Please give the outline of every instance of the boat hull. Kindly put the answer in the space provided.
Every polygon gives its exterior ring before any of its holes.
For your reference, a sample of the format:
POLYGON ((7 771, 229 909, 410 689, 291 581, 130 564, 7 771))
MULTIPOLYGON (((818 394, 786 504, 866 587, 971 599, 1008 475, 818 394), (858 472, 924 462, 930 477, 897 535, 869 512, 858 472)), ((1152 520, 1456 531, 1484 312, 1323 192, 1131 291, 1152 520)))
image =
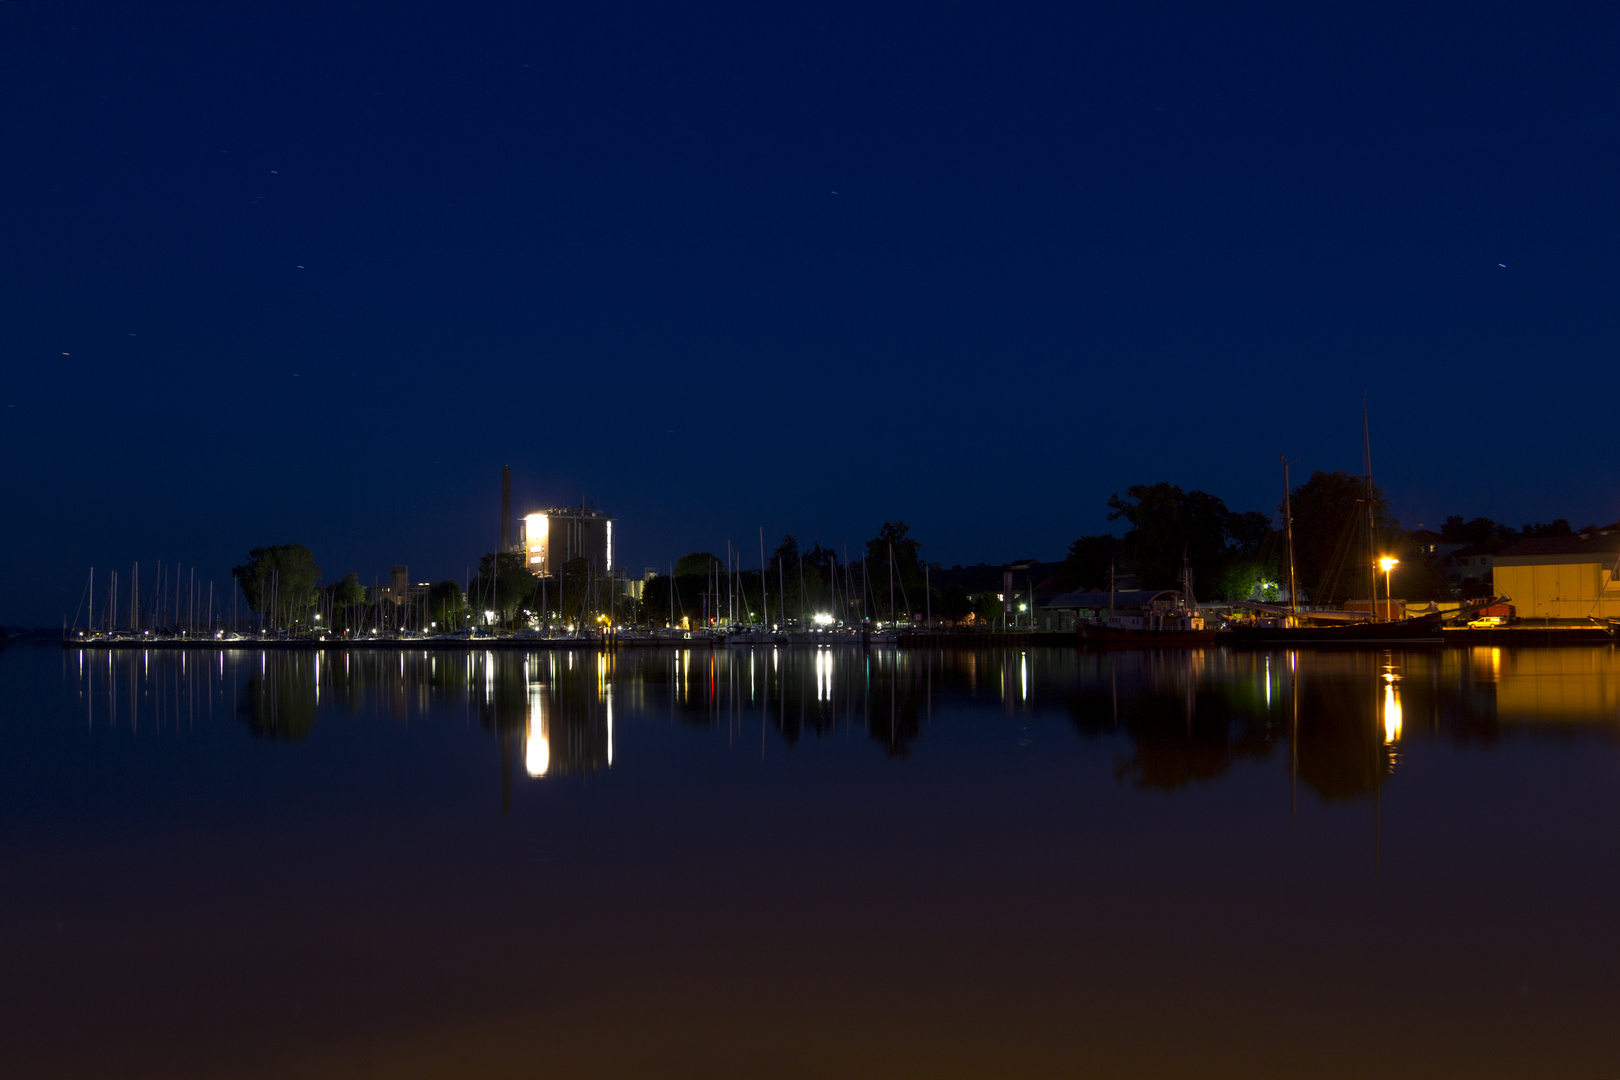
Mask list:
POLYGON ((1442 645, 1444 641, 1441 631, 1442 616, 1438 613, 1392 622, 1346 624, 1325 626, 1287 627, 1234 627, 1230 632, 1232 644, 1242 646, 1323 646, 1372 647, 1394 645, 1442 645))

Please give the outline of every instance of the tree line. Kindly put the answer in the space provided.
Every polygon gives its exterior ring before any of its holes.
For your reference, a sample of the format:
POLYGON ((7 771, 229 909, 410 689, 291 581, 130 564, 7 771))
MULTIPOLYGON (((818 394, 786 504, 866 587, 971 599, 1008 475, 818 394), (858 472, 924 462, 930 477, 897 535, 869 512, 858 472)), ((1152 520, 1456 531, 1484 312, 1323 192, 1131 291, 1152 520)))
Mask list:
MULTIPOLYGON (((1108 499, 1109 520, 1121 520, 1129 527, 1121 534, 1082 535, 1070 545, 1060 572, 1062 586, 1073 589, 1108 589, 1112 576, 1130 572, 1141 589, 1176 588, 1185 559, 1193 572, 1197 596, 1207 600, 1236 600, 1257 596, 1275 599, 1287 592, 1288 572, 1284 527, 1287 507, 1293 511, 1294 574, 1302 599, 1334 603, 1368 595, 1371 567, 1367 547, 1369 510, 1375 554, 1399 558, 1390 581, 1395 594, 1411 601, 1451 598, 1453 590, 1417 539, 1393 516, 1384 492, 1361 476, 1341 471, 1315 471, 1270 513, 1231 511, 1220 497, 1198 490, 1187 491, 1168 482, 1134 485, 1108 499)), ((1567 519, 1528 524, 1517 530, 1487 518, 1447 517, 1440 534, 1451 543, 1504 546, 1522 538, 1575 534, 1567 519)), ((1490 590, 1488 581, 1464 583, 1464 595, 1490 590)))
POLYGON ((307 545, 293 544, 254 548, 232 573, 251 611, 266 629, 329 627, 334 632, 401 629, 454 630, 472 626, 580 628, 605 623, 653 626, 747 624, 810 625, 818 614, 847 625, 867 621, 897 621, 930 609, 944 613, 952 598, 928 589, 928 573, 921 559, 921 544, 904 521, 885 522, 852 559, 816 542, 805 551, 790 533, 772 551, 765 568, 744 569, 740 553, 727 560, 707 551, 689 553, 673 564, 670 573, 649 575, 636 595, 625 579, 611 577, 583 557, 564 563, 556 575, 533 574, 520 552, 490 552, 479 558, 478 571, 463 584, 449 579, 400 598, 381 585, 367 588, 353 571, 331 584, 321 585, 322 571, 307 545))
MULTIPOLYGON (((267 629, 323 626, 338 632, 397 629, 456 630, 472 625, 581 627, 603 622, 646 626, 747 624, 810 625, 821 615, 843 625, 914 620, 926 613, 954 622, 973 614, 992 621, 1001 609, 993 594, 971 594, 958 584, 942 588, 931 580, 922 545, 904 520, 887 521, 853 553, 783 535, 761 569, 736 552, 692 551, 642 582, 639 595, 583 558, 564 563, 559 574, 542 577, 529 571, 521 552, 486 553, 465 583, 449 579, 395 598, 385 586, 365 587, 354 571, 327 585, 311 551, 301 543, 256 548, 232 572, 251 611, 267 629)), ((1201 600, 1280 599, 1289 581, 1281 502, 1273 514, 1232 510, 1216 495, 1163 482, 1133 485, 1108 498, 1109 519, 1125 523, 1124 532, 1080 536, 1070 544, 1054 584, 1064 590, 1103 589, 1127 573, 1141 589, 1175 588, 1187 564, 1201 600)), ((1445 599, 1454 592, 1415 539, 1394 517, 1382 490, 1353 473, 1317 471, 1288 494, 1293 517, 1294 571, 1301 599, 1330 603, 1367 595, 1370 568, 1366 543, 1369 508, 1376 552, 1399 558, 1392 583, 1395 594, 1411 600, 1445 599)), ((1439 532, 1448 542, 1500 547, 1519 539, 1576 534, 1566 518, 1514 527, 1487 518, 1452 515, 1439 532)), ((1490 588, 1486 582, 1464 583, 1465 595, 1490 588)))

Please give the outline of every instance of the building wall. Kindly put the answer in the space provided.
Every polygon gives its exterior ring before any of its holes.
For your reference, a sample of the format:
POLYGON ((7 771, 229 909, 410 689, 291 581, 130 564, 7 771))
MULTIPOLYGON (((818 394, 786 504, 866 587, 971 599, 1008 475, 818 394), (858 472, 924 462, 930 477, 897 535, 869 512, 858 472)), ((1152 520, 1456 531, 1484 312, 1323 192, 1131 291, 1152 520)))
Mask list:
POLYGON ((594 565, 599 574, 609 574, 613 567, 613 519, 601 515, 552 511, 526 515, 522 523, 521 545, 525 555, 525 563, 530 571, 540 574, 557 574, 568 561, 583 557, 594 565))
POLYGON ((1071 631, 1075 629, 1076 621, 1076 613, 1073 609, 1041 608, 1038 612, 1037 627, 1042 630, 1051 631, 1071 631))
POLYGON ((1521 618, 1581 619, 1593 615, 1620 617, 1620 585, 1610 579, 1613 562, 1573 561, 1583 557, 1554 557, 1531 562, 1512 557, 1500 557, 1493 568, 1493 588, 1496 594, 1508 598, 1515 606, 1521 618))
POLYGON ((540 575, 552 572, 549 563, 549 519, 545 514, 527 514, 520 524, 520 543, 525 555, 525 564, 530 571, 540 575))

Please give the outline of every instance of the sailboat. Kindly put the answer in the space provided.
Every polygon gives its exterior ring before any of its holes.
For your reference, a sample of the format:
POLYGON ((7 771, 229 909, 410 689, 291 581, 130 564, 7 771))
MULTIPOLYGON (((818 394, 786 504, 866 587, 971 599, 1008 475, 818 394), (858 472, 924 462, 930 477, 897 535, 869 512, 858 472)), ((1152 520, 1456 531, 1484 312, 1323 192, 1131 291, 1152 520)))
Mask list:
POLYGON ((1441 630, 1444 613, 1435 612, 1413 617, 1388 621, 1338 623, 1318 625, 1236 626, 1230 630, 1232 643, 1236 645, 1272 645, 1287 646, 1310 645, 1381 646, 1397 644, 1410 645, 1443 645, 1441 630))
POLYGON ((1289 463, 1283 458, 1285 489, 1284 513, 1290 587, 1288 615, 1267 622, 1272 625, 1238 625, 1229 630, 1234 645, 1333 646, 1443 645, 1441 629, 1444 613, 1434 612, 1408 618, 1380 621, 1377 617, 1377 562, 1375 558, 1373 489, 1370 459, 1370 441, 1364 409, 1364 443, 1366 459, 1367 551, 1372 603, 1368 620, 1345 621, 1349 614, 1337 612, 1300 613, 1298 607, 1293 544, 1289 463))

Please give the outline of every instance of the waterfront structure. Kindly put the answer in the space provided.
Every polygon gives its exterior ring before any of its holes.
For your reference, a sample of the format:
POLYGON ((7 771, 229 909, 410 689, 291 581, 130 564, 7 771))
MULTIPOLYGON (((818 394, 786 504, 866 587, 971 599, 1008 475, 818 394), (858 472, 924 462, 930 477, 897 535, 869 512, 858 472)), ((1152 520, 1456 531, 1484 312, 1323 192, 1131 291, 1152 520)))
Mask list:
POLYGON ((1112 591, 1105 590, 1084 590, 1057 595, 1041 606, 1040 628, 1046 630, 1069 631, 1086 622, 1107 622, 1111 614, 1128 613, 1133 616, 1139 616, 1145 611, 1152 611, 1156 604, 1168 604, 1180 598, 1179 590, 1131 589, 1112 591))
POLYGON ((520 520, 516 549, 523 552, 526 566, 531 572, 542 575, 559 573, 564 564, 583 557, 600 574, 611 575, 613 570, 614 538, 614 520, 590 503, 575 507, 550 509, 528 513, 520 520))
POLYGON ((408 565, 403 564, 392 565, 389 584, 381 589, 381 598, 400 605, 425 599, 430 586, 429 582, 411 584, 408 571, 408 565))
POLYGON ((1599 533, 1520 540, 1496 553, 1492 568, 1494 593, 1511 600, 1521 618, 1550 619, 1585 619, 1593 616, 1613 618, 1620 617, 1620 581, 1616 580, 1617 565, 1620 561, 1620 535, 1599 533))
POLYGON ((536 510, 517 519, 515 535, 512 508, 510 466, 502 466, 499 551, 523 554, 526 569, 541 576, 559 574, 566 563, 583 558, 600 575, 611 577, 614 569, 614 520, 592 504, 582 502, 579 506, 536 510))

